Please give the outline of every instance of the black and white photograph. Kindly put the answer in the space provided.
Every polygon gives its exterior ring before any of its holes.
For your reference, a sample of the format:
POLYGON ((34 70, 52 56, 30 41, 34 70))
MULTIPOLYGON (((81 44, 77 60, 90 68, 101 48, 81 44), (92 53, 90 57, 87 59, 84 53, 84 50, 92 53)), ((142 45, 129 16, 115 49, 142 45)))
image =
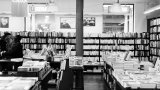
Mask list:
POLYGON ((75 19, 77 18, 71 17, 61 17, 60 20, 60 28, 63 29, 75 29, 76 25, 75 19))
POLYGON ((160 0, 0 0, 0 90, 160 90, 160 0))
POLYGON ((0 17, 0 28, 9 28, 9 17, 0 17))
POLYGON ((83 26, 95 26, 95 17, 84 17, 83 22, 83 26))

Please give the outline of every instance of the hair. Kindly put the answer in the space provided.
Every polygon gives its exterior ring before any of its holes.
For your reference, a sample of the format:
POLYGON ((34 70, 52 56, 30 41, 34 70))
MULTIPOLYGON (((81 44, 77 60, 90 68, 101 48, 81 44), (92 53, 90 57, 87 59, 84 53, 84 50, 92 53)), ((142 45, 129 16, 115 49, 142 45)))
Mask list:
POLYGON ((16 35, 14 40, 16 41, 14 42, 21 42, 19 41, 23 38, 19 35, 16 35))
POLYGON ((12 34, 8 32, 4 32, 4 34, 1 39, 5 40, 5 38, 9 35, 10 35, 12 34))

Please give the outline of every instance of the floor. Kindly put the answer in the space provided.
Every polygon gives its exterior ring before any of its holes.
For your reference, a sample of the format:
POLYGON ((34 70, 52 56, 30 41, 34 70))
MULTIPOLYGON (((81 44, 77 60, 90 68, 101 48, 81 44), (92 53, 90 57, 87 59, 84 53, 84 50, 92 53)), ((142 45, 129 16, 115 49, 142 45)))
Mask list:
MULTIPOLYGON (((95 75, 91 74, 87 74, 85 75, 84 76, 84 90, 109 90, 106 85, 103 79, 102 75, 98 74, 93 74, 95 75)), ((50 88, 47 90, 55 90, 57 89, 50 88)))
POLYGON ((98 74, 93 74, 95 75, 89 74, 85 75, 84 76, 84 90, 109 90, 106 85, 103 79, 102 75, 98 74))

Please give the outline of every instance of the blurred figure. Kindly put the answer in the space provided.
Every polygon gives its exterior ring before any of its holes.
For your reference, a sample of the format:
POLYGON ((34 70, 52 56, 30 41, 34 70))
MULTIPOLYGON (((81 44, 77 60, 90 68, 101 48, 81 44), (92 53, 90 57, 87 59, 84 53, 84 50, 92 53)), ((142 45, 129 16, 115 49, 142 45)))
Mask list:
POLYGON ((1 57, 4 58, 8 59, 15 58, 22 58, 23 56, 23 49, 21 43, 20 45, 21 36, 17 35, 18 36, 14 37, 11 35, 10 35, 5 38, 5 39, 7 43, 6 46, 6 51, 1 52, 1 57))
POLYGON ((3 52, 1 51, 6 51, 6 44, 7 42, 5 40, 6 37, 12 34, 9 34, 11 33, 5 32, 0 41, 0 51, 3 52))
POLYGON ((48 41, 48 45, 47 46, 43 46, 43 48, 41 52, 41 55, 46 55, 46 60, 50 62, 51 61, 53 61, 53 56, 56 55, 57 52, 56 49, 52 43, 52 39, 49 38, 48 41))

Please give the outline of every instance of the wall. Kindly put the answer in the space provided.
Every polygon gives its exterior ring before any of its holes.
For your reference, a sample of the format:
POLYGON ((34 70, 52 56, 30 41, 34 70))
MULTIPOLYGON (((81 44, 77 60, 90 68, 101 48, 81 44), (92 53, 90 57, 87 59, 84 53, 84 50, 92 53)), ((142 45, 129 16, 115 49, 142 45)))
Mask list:
POLYGON ((11 0, 1 0, 0 3, 0 17, 9 17, 9 28, 0 28, 0 31, 24 31, 24 18, 22 17, 23 18, 16 17, 12 17, 10 11, 11 13, 11 0))
MULTIPOLYGON (((105 3, 105 0, 84 0, 84 14, 87 13, 94 13, 94 14, 90 16, 95 16, 96 18, 96 26, 94 27, 84 27, 84 32, 86 32, 101 33, 102 31, 102 16, 99 15, 101 14, 103 10, 102 7, 104 1, 105 3), (93 15, 95 14, 100 14, 98 15, 93 15)), ((143 11, 144 11, 146 7, 146 3, 135 3, 135 32, 143 32, 147 31, 146 28, 146 17, 143 13, 143 11)), ((59 8, 59 12, 72 13, 76 11, 76 0, 56 0, 57 4, 59 8)), ((24 26, 24 22, 23 24, 24 19, 22 18, 14 18, 10 17, 11 19, 10 26, 11 24, 10 28, 6 29, 7 30, 23 30, 25 29, 21 27, 24 26)), ((4 7, 2 8, 0 8, 0 13, 5 12, 10 12, 11 8, 11 0, 3 0, 1 1, 0 2, 0 7, 4 7)), ((58 27, 61 27, 59 26, 60 20, 61 15, 56 15, 55 18, 56 18, 55 23, 56 21, 55 25, 55 29, 53 30, 62 31, 76 31, 74 30, 62 30, 58 27)), ((1 29, 0 29, 1 32, 3 30, 1 29)))
POLYGON ((11 17, 11 15, 0 15, 0 17, 9 17, 9 27, 7 28, 0 28, 0 31, 24 31, 24 18, 22 17, 23 18, 15 17, 11 17))
POLYGON ((135 21, 135 32, 146 32, 147 30, 147 24, 146 15, 144 14, 143 13, 145 9, 145 3, 135 3, 135 19, 134 17, 135 21))

